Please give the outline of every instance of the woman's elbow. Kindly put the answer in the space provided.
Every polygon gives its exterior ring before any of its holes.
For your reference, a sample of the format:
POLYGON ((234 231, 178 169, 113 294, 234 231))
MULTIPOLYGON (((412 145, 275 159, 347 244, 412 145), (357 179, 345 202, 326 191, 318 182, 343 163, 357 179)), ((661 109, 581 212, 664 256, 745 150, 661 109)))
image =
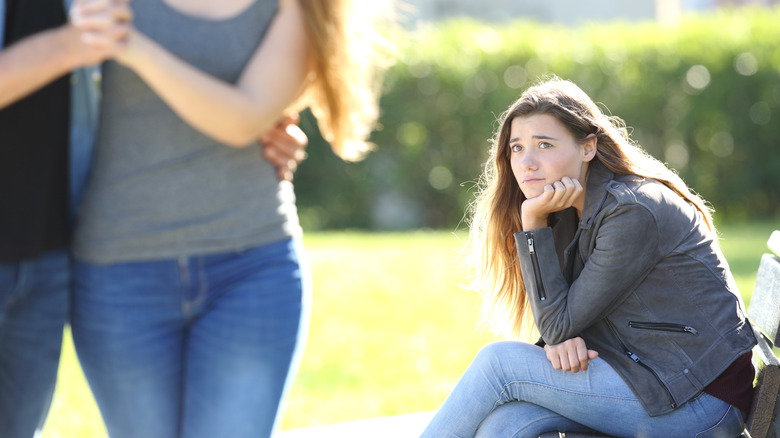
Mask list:
POLYGON ((247 123, 243 124, 238 123, 232 126, 226 126, 221 129, 217 129, 210 134, 214 139, 230 147, 237 148, 243 148, 257 143, 259 139, 266 129, 256 124, 251 124, 247 123))
POLYGON ((253 138, 251 139, 245 136, 231 135, 233 136, 223 136, 220 138, 215 138, 223 144, 232 148, 244 148, 251 145, 252 143, 257 141, 257 138, 253 138))

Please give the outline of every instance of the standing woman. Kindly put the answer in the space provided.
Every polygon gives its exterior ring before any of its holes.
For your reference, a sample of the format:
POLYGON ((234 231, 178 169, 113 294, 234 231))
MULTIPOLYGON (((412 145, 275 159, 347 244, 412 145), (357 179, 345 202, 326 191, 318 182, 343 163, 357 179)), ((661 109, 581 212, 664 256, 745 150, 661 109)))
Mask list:
POLYGON ((735 437, 741 432, 752 397, 753 370, 750 358, 755 339, 729 268, 718 246, 710 212, 702 199, 690 191, 677 175, 630 141, 620 119, 605 116, 589 97, 573 83, 554 78, 529 89, 504 113, 486 169, 471 228, 477 285, 484 294, 489 316, 505 324, 513 338, 539 331, 542 340, 535 344, 507 341, 489 344, 478 354, 426 430, 422 437, 536 437, 548 431, 596 431, 622 437, 735 437))
MULTIPOLYGON (((103 68, 99 131, 93 173, 81 208, 75 242, 75 293, 71 325, 79 357, 111 438, 139 437, 269 437, 281 416, 279 406, 292 380, 306 332, 309 309, 310 279, 303 252, 292 184, 277 177, 276 171, 251 144, 287 112, 309 104, 336 154, 346 159, 358 159, 368 148, 366 140, 377 117, 377 68, 370 22, 356 15, 358 2, 342 0, 133 0, 134 22, 124 50, 103 68)), ((71 13, 74 22, 89 33, 85 40, 98 47, 106 39, 116 0, 79 0, 71 13)))

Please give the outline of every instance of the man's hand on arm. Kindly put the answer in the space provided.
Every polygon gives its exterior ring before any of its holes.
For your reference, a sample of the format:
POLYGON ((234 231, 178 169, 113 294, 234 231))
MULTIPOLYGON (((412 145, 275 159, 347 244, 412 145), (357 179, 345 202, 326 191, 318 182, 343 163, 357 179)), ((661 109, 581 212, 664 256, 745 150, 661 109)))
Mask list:
POLYGON ((300 118, 296 112, 285 116, 268 132, 259 139, 262 144, 263 157, 270 162, 277 170, 277 174, 280 180, 291 181, 299 163, 303 161, 306 157, 305 150, 308 144, 308 138, 298 125, 300 118))

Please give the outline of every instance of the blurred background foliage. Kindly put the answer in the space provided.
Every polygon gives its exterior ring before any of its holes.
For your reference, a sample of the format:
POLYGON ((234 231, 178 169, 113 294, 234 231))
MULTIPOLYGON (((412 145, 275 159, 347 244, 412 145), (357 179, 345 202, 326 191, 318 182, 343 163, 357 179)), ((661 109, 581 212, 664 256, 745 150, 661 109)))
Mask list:
POLYGON ((519 21, 499 25, 459 19, 400 33, 398 59, 388 75, 381 104, 381 125, 371 138, 379 148, 361 163, 345 163, 336 158, 317 133, 312 117, 304 113, 303 128, 310 134, 309 158, 301 165, 295 180, 302 223, 306 230, 357 228, 379 230, 422 228, 453 229, 460 224, 485 160, 497 118, 530 84, 551 73, 578 83, 606 112, 623 118, 632 131, 632 137, 653 155, 677 169, 686 182, 715 206, 717 220, 729 222, 761 218, 777 218, 780 214, 780 76, 780 8, 740 8, 683 17, 677 26, 667 26, 655 22, 594 24, 574 27, 519 21))

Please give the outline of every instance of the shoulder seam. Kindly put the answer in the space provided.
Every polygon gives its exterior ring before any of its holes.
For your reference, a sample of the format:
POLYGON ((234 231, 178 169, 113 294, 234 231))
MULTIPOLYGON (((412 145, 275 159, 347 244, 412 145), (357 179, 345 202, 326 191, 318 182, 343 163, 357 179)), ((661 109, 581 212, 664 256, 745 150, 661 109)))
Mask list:
POLYGON ((619 205, 632 204, 637 203, 637 198, 633 191, 629 189, 627 185, 624 183, 612 180, 614 181, 608 182, 607 188, 608 192, 612 194, 616 199, 619 205))

